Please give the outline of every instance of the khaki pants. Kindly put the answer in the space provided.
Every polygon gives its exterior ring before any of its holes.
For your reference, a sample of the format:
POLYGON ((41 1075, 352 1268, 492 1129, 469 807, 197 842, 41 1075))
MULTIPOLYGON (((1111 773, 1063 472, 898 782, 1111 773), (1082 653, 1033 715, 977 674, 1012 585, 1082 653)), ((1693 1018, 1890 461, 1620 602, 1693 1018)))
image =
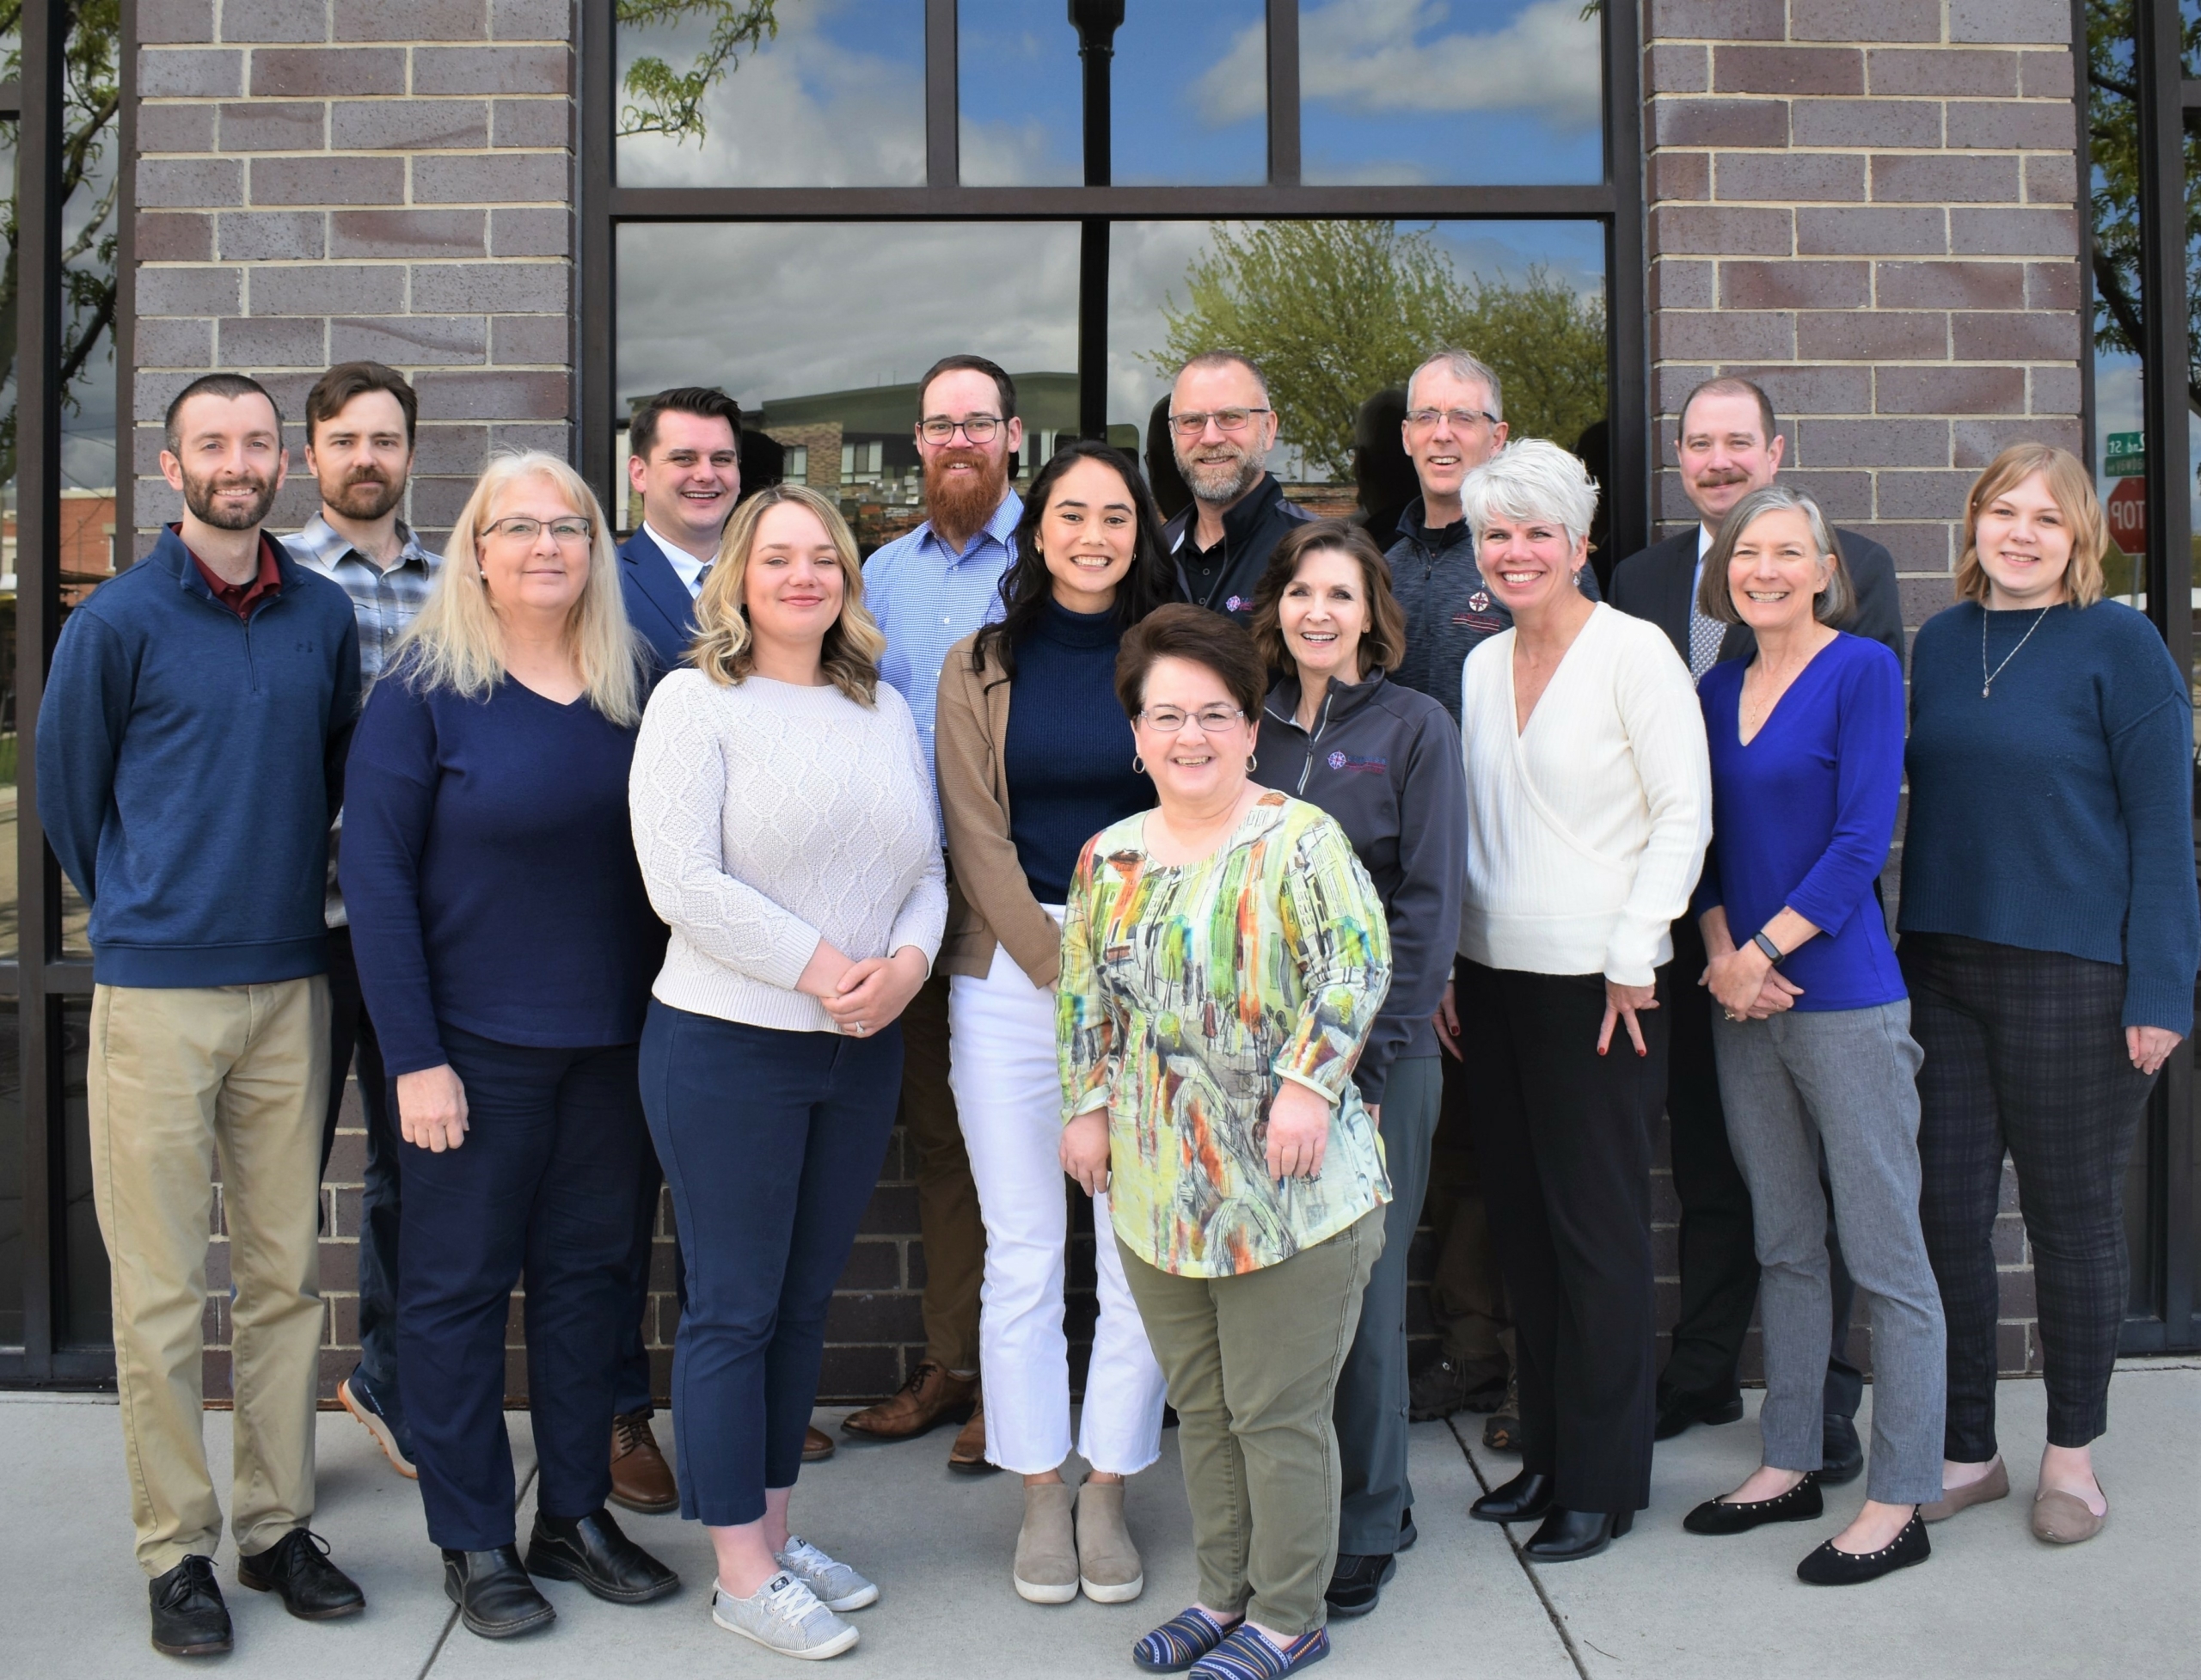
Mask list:
POLYGON ((1385 1211, 1378 1207, 1335 1236, 1272 1266, 1224 1278, 1183 1277, 1161 1272, 1122 1247, 1125 1273, 1179 1416, 1180 1454, 1193 1521, 1200 1603, 1220 1612, 1242 1611, 1265 1628, 1294 1638, 1326 1623, 1325 1598, 1338 1550, 1343 1471, 1332 1414, 1339 1374, 1354 1338, 1369 1275, 1385 1243, 1385 1211))
POLYGON ((948 978, 937 973, 927 981, 901 1016, 905 1047, 898 1118, 911 1153, 926 1275, 921 1305, 929 1358, 951 1371, 972 1372, 980 1368, 979 1319, 985 1238, 979 1204, 949 1079, 948 978))
POLYGON ((314 1503, 314 1422, 323 1313, 318 1291, 318 1168, 328 1078, 329 995, 325 976, 267 984, 187 989, 95 988, 87 1094, 95 1207, 111 1261, 116 1358, 138 1561, 149 1575, 162 1574, 188 1555, 214 1554, 222 1518, 203 1450, 201 1363, 215 1168, 218 1165, 235 1297, 231 1317, 234 1425, 233 1530, 242 1554, 259 1553, 311 1518, 314 1503))

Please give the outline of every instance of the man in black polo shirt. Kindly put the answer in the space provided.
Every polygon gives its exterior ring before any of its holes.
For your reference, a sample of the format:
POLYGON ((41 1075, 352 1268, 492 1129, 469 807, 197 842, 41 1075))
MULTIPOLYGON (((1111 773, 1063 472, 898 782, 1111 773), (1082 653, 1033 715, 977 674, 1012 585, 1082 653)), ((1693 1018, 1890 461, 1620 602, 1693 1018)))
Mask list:
POLYGON ((1218 350, 1194 357, 1184 365, 1173 384, 1169 423, 1175 460, 1194 501, 1166 526, 1166 542, 1177 563, 1180 586, 1186 600, 1250 623, 1254 588, 1277 543, 1292 526, 1314 516, 1284 499, 1280 483, 1266 469, 1266 457, 1276 440, 1277 423, 1262 374, 1248 359, 1235 352, 1218 350))

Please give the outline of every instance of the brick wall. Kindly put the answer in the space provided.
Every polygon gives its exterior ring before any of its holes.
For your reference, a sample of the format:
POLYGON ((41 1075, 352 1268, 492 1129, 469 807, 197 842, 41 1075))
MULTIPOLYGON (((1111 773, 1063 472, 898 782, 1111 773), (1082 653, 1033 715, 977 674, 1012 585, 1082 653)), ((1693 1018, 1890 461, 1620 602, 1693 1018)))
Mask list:
MULTIPOLYGON (((1979 469, 2010 441, 2037 437, 2081 451, 2082 332, 2069 0, 1646 0, 1644 64, 1653 397, 1662 453, 1654 511, 1670 530, 1694 518, 1674 469, 1674 418, 1689 389, 1714 373, 1742 373, 1762 382, 1781 412, 1789 453, 1782 478, 1810 491, 1840 524, 1872 535, 1895 555, 1910 627, 1950 602, 1963 494, 1979 469)), ((1996 1248, 2003 1263, 2004 1365, 2038 1369, 2032 1273, 2008 1181, 1996 1248)))

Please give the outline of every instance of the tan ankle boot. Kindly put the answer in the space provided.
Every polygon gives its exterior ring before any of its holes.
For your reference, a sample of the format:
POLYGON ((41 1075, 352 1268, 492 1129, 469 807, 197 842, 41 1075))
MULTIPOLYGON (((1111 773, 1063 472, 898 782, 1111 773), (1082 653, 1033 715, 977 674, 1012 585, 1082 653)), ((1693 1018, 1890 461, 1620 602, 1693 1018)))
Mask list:
POLYGON ((1017 1543, 1014 1571, 1014 1585, 1020 1597, 1035 1603, 1064 1603, 1076 1597, 1081 1577, 1071 1513, 1077 1490, 1066 1483, 1027 1484, 1025 1488, 1025 1513, 1017 1543))
POLYGON ((1123 1603, 1137 1598, 1143 1590, 1143 1562, 1126 1527, 1124 1514, 1125 1484, 1088 1480, 1079 1489, 1076 1504, 1077 1557, 1080 1582, 1086 1597, 1098 1603, 1123 1603))

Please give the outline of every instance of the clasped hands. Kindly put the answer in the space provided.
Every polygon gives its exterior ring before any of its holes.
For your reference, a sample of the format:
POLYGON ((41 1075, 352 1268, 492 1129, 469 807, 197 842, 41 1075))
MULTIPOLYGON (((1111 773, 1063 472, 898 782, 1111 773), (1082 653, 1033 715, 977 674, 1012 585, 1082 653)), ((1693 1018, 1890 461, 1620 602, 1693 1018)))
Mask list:
POLYGON ((929 966, 917 947, 904 945, 888 956, 853 961, 821 938, 794 990, 817 998, 838 1029, 855 1037, 872 1036, 897 1020, 924 984, 929 966))
MULTIPOLYGON (((1270 1106, 1266 1123, 1266 1164, 1272 1180, 1317 1177, 1327 1151, 1332 1104, 1323 1094, 1294 1080, 1283 1080, 1270 1106)), ((1107 1108, 1101 1107, 1076 1114, 1064 1128, 1058 1150, 1063 1170, 1090 1196, 1107 1191, 1110 1175, 1109 1125, 1107 1108)))
POLYGON ((1755 942, 1712 955, 1697 983, 1706 987, 1730 1020, 1763 1020, 1790 1009, 1804 990, 1782 976, 1755 942))

